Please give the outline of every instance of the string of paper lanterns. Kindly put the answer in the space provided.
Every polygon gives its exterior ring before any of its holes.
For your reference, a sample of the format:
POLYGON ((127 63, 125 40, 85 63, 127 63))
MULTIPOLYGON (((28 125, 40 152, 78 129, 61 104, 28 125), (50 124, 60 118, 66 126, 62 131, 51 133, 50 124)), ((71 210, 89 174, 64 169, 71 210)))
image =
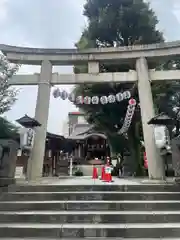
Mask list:
POLYGON ((8 60, 6 56, 1 52, 0 53, 0 79, 1 81, 5 81, 10 78, 15 74, 16 74, 19 69, 20 65, 16 64, 11 64, 8 60))
POLYGON ((126 114, 122 128, 120 129, 118 133, 121 134, 123 134, 127 132, 131 124, 133 116, 135 111, 136 105, 136 100, 133 98, 132 98, 129 100, 129 104, 128 105, 126 114))
POLYGON ((120 102, 126 99, 130 99, 131 97, 131 92, 129 91, 120 92, 115 95, 111 94, 108 96, 100 96, 102 97, 96 96, 91 96, 93 97, 87 96, 81 96, 83 95, 76 96, 73 94, 68 94, 65 90, 61 91, 58 88, 54 90, 53 93, 54 98, 59 98, 59 97, 63 100, 69 99, 70 101, 75 103, 79 105, 82 104, 102 104, 104 105, 110 103, 120 102))
POLYGON ((53 93, 54 98, 60 98, 63 100, 69 99, 70 101, 75 103, 79 105, 82 104, 102 104, 104 105, 110 103, 120 102, 124 100, 130 99, 129 102, 127 109, 126 114, 122 128, 118 131, 119 134, 123 134, 127 132, 131 124, 133 116, 135 111, 136 105, 136 100, 133 98, 131 98, 131 92, 129 91, 120 92, 115 95, 111 94, 108 96, 100 96, 102 97, 95 96, 89 97, 91 96, 81 96, 83 95, 76 96, 73 94, 68 94, 65 90, 61 91, 58 88, 54 90, 53 93))

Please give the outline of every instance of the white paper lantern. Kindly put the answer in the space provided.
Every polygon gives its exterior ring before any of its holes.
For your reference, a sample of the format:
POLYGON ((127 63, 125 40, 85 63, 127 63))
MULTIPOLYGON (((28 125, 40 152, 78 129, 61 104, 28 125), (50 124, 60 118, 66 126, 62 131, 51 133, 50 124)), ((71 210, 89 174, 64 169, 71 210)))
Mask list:
POLYGON ((115 103, 116 101, 116 97, 113 95, 109 95, 108 98, 108 102, 111 103, 115 103))
POLYGON ((70 93, 68 96, 69 101, 71 102, 75 102, 75 100, 76 98, 74 93, 70 93))
POLYGON ((130 116, 131 114, 131 117, 134 113, 134 111, 130 111, 128 110, 126 115, 130 116))
POLYGON ((99 102, 99 97, 97 96, 93 96, 91 100, 92 102, 92 104, 98 104, 99 102))
POLYGON ((104 105, 108 103, 108 99, 107 96, 101 96, 100 101, 100 103, 104 105))
POLYGON ((132 114, 127 113, 126 118, 128 119, 132 119, 132 114))
POLYGON ((131 125, 131 120, 127 120, 126 124, 129 126, 131 125))
POLYGON ((121 102, 124 98, 122 92, 121 94, 120 92, 116 94, 116 98, 117 102, 121 102))
POLYGON ((131 92, 129 91, 124 91, 123 94, 123 98, 125 99, 129 99, 131 96, 131 92))
POLYGON ((131 121, 132 118, 131 117, 127 117, 126 115, 125 121, 128 122, 126 121, 131 121))
POLYGON ((124 127, 120 129, 122 130, 118 131, 122 134, 125 132, 125 128, 124 127))
POLYGON ((135 107, 136 106, 130 105, 128 105, 128 107, 127 111, 131 112, 134 111, 135 107))
POLYGON ((60 97, 60 90, 58 88, 54 90, 53 93, 54 98, 56 98, 60 97))
POLYGON ((87 96, 85 96, 84 99, 84 104, 91 104, 91 97, 87 96))
POLYGON ((77 96, 76 99, 76 104, 83 104, 84 100, 83 102, 84 99, 83 96, 77 96))
POLYGON ((68 98, 68 94, 64 89, 60 94, 60 96, 62 100, 66 100, 68 98))
POLYGON ((125 117, 125 119, 122 127, 118 133, 121 134, 127 133, 128 130, 132 122, 132 120, 134 113, 135 109, 136 101, 135 99, 131 99, 129 102, 130 105, 128 105, 127 110, 125 117))

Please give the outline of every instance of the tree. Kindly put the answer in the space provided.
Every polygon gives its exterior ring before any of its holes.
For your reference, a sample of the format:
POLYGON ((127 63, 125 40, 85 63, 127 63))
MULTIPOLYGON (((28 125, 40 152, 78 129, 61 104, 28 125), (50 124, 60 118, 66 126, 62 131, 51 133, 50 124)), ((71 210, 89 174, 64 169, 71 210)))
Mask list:
MULTIPOLYGON (((149 4, 142 0, 87 0, 84 6, 84 14, 88 20, 88 24, 81 37, 78 43, 76 44, 77 48, 96 47, 107 47, 124 46, 140 44, 148 44, 162 42, 164 41, 162 33, 156 29, 158 21, 153 10, 151 9, 149 4)), ((87 115, 88 121, 102 128, 109 137, 112 136, 117 135, 117 125, 119 129, 123 123, 125 114, 127 107, 127 101, 123 101, 121 104, 93 105, 79 105, 87 115)), ((128 89, 134 89, 133 91, 134 97, 138 100, 137 88, 129 84, 112 84, 103 83, 99 84, 91 84, 77 85, 74 91, 77 94, 93 96, 94 94, 99 96, 113 94, 128 89)), ((140 122, 140 112, 138 108, 133 119, 133 123, 128 133, 128 138, 133 146, 139 144, 138 139, 140 140, 139 130, 136 128, 136 123, 140 129, 139 120, 140 122), (130 136, 137 136, 135 138, 130 136)), ((101 65, 99 70, 110 72, 127 72, 133 67, 126 64, 119 64, 117 65, 101 65)), ((75 66, 75 73, 87 71, 87 66, 75 66)), ((160 85, 155 86, 155 93, 159 93, 160 85)), ((139 149, 139 145, 135 147, 139 149)), ((166 89, 165 84, 163 89, 166 89)))
POLYGON ((1 53, 0 54, 0 115, 10 110, 12 105, 13 105, 16 100, 17 94, 18 94, 18 90, 14 89, 15 88, 10 87, 9 83, 9 79, 14 75, 19 68, 19 66, 18 65, 10 64, 5 56, 1 53))
MULTIPOLYGON (((19 68, 19 65, 10 64, 5 56, 1 53, 0 54, 0 115, 1 115, 10 110, 12 106, 15 102, 17 98, 18 90, 15 89, 11 87, 9 83, 9 79, 16 73, 19 68)), ((1 139, 2 137, 4 138, 12 136, 16 131, 15 132, 15 127, 5 119, 4 120, 1 116, 0 118, 0 135, 1 139)))
MULTIPOLYGON (((158 111, 159 112, 163 112, 167 114, 169 116, 177 120, 180 117, 178 113, 179 113, 180 107, 180 81, 176 80, 178 81, 172 81, 166 82, 162 85, 163 84, 155 84, 157 85, 153 88, 153 92, 155 97, 156 107, 158 111)), ((180 59, 175 59, 177 60, 171 60, 160 66, 160 68, 167 70, 180 69, 180 59)), ((176 129, 176 135, 179 135, 180 131, 180 122, 176 121, 174 126, 168 126, 171 138, 174 137, 173 130, 175 126, 176 129)))
POLYGON ((2 117, 0 117, 0 138, 3 139, 9 138, 12 139, 17 140, 19 135, 18 132, 18 127, 17 127, 13 124, 4 118, 2 117))

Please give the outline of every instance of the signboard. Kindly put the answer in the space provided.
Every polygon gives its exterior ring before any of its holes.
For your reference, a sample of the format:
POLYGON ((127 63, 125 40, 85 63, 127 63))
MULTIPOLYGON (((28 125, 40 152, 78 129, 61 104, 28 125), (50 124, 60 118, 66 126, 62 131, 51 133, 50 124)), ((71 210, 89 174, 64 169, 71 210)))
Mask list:
POLYGON ((111 174, 112 168, 109 166, 105 166, 105 173, 107 174, 111 174))
POLYGON ((29 128, 24 128, 20 130, 20 144, 21 148, 27 148, 31 149, 33 146, 34 141, 34 137, 35 133, 33 129, 29 128))
POLYGON ((166 126, 155 126, 154 129, 155 138, 156 146, 160 149, 170 144, 169 134, 168 130, 166 126))

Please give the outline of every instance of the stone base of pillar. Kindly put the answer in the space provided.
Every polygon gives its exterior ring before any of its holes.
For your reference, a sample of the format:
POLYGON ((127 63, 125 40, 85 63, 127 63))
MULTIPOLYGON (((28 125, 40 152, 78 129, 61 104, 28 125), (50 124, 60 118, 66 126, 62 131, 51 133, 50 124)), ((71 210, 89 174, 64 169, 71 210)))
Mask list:
POLYGON ((174 182, 178 184, 180 184, 180 176, 176 177, 175 176, 174 182))
POLYGON ((160 180, 159 180, 145 179, 147 180, 142 180, 141 184, 151 184, 158 185, 156 184, 160 185, 159 184, 165 185, 163 184, 169 184, 170 182, 164 179, 160 180))
POLYGON ((16 179, 14 178, 0 178, 0 187, 6 187, 10 185, 12 185, 16 183, 16 179))

